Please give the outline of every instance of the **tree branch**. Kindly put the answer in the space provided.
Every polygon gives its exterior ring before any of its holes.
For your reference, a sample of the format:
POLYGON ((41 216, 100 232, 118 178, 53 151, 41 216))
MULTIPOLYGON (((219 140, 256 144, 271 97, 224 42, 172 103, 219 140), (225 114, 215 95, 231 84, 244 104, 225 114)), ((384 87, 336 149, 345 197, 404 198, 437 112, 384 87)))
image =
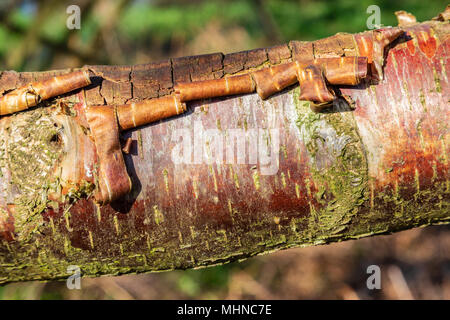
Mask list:
MULTIPOLYGON (((224 263, 290 247, 323 244, 402 230, 415 227, 449 222, 448 101, 448 22, 432 21, 405 27, 406 34, 390 48, 383 67, 384 79, 378 84, 364 83, 356 87, 339 87, 340 91, 350 104, 341 100, 330 109, 320 113, 312 112, 307 101, 299 101, 299 87, 291 87, 265 101, 255 94, 199 101, 188 105, 190 113, 124 133, 121 137, 135 140, 125 161, 133 186, 132 192, 120 201, 100 207, 92 199, 97 155, 82 115, 85 107, 100 104, 114 105, 172 94, 176 83, 213 79, 291 60, 309 48, 313 48, 314 57, 352 55, 357 51, 350 35, 340 35, 310 43, 296 42, 276 47, 226 55, 218 54, 180 58, 139 66, 88 66, 94 83, 89 87, 46 102, 45 106, 0 119, 0 167, 2 171, 0 201, 0 282, 66 278, 68 265, 79 265, 84 275, 117 274, 191 268, 224 263), (339 43, 338 47, 330 51, 330 43, 339 43), (82 185, 69 185, 75 181, 83 181, 82 185)), ((52 77, 55 73, 25 73, 3 72, 0 78, 0 93, 33 81, 52 77)))

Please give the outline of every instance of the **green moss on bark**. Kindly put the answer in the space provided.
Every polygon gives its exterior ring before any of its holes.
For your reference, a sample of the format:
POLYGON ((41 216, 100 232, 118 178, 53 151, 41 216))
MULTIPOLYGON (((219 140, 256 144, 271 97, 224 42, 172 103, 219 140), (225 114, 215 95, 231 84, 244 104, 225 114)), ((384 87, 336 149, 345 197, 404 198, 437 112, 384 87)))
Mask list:
POLYGON ((36 231, 43 222, 41 214, 47 207, 50 201, 47 196, 51 193, 59 193, 60 187, 57 175, 53 174, 60 158, 63 153, 62 143, 59 134, 61 126, 52 119, 52 110, 48 108, 38 108, 33 110, 13 115, 6 128, 7 135, 1 137, 0 148, 1 159, 0 166, 10 172, 10 194, 14 195, 12 201, 14 216, 15 232, 19 240, 27 239, 36 231))
POLYGON ((298 117, 296 122, 303 140, 306 145, 311 164, 312 178, 310 189, 315 190, 313 196, 319 205, 313 209, 308 222, 308 233, 317 240, 333 238, 343 233, 352 219, 358 212, 360 208, 368 199, 368 168, 367 161, 361 140, 358 133, 357 128, 350 106, 340 100, 323 113, 318 113, 311 110, 309 101, 299 101, 299 88, 293 90, 293 97, 298 117))

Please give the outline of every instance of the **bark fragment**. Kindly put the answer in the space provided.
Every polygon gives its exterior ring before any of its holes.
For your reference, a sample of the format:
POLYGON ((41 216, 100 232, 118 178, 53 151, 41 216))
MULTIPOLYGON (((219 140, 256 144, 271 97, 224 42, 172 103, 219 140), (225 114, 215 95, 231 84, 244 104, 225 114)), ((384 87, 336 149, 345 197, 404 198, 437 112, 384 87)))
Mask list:
POLYGON ((450 5, 447 5, 446 9, 435 18, 433 18, 433 20, 444 21, 450 20, 450 5))
POLYGON ((335 94, 328 89, 322 70, 316 66, 311 64, 307 65, 298 64, 298 77, 300 81, 300 88, 301 94, 299 98, 301 100, 311 101, 317 103, 326 103, 335 100, 335 94))
POLYGON ((395 14, 397 18, 398 24, 399 27, 403 27, 410 26, 418 23, 415 16, 405 11, 396 11, 395 14))
POLYGON ((348 86, 353 86, 359 84, 362 80, 366 78, 368 74, 368 58, 364 56, 360 57, 354 56, 350 56, 346 57, 323 59, 316 59, 315 64, 321 66, 323 70, 325 76, 328 82, 333 85, 348 86))
POLYGON ((45 81, 34 82, 20 88, 14 90, 4 95, 0 99, 0 115, 10 114, 24 110, 34 106, 45 100, 86 86, 91 83, 89 75, 87 71, 79 71, 54 77, 45 81))
POLYGON ((256 85, 256 90, 259 95, 263 100, 274 94, 281 91, 285 88, 297 82, 296 67, 294 63, 285 63, 279 65, 267 68, 264 68, 251 74, 254 81, 256 85))
POLYGON ((225 77, 223 79, 199 81, 189 83, 185 82, 180 83, 175 86, 175 92, 179 97, 181 101, 188 101, 205 99, 209 98, 242 94, 253 92, 255 87, 251 77, 248 73, 244 75, 240 75, 225 77))
POLYGON ((186 104, 180 101, 179 96, 176 95, 172 96, 165 96, 165 97, 142 101, 125 105, 117 106, 117 114, 120 130, 126 130, 155 122, 164 119, 184 113, 186 110, 186 104))
POLYGON ((86 109, 86 117, 90 127, 91 132, 95 142, 99 165, 98 172, 98 182, 96 194, 94 195, 97 202, 102 203, 109 203, 125 195, 131 191, 131 182, 126 169, 119 140, 119 129, 117 121, 117 116, 115 108, 107 106, 97 106, 86 109))

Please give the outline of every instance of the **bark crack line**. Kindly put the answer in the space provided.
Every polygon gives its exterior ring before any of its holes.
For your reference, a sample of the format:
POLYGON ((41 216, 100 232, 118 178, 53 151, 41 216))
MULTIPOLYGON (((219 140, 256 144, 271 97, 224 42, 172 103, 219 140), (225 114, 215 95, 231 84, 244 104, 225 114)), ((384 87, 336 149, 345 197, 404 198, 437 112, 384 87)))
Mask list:
POLYGON ((131 64, 130 69, 128 76, 128 80, 130 84, 130 92, 131 98, 126 101, 127 103, 129 100, 133 100, 134 96, 134 87, 132 79, 132 74, 134 69, 134 65, 132 65, 131 64))
POLYGON ((171 88, 169 89, 173 90, 175 84, 174 81, 174 73, 173 60, 171 57, 169 60, 170 64, 170 68, 171 82, 171 88))
MULTIPOLYGON (((126 83, 127 81, 128 80, 118 80, 104 75, 104 72, 99 71, 89 66, 84 66, 86 67, 88 71, 92 72, 95 76, 102 78, 103 80, 107 80, 114 83, 126 83)), ((128 81, 131 80, 130 75, 131 77, 131 70, 130 70, 128 78, 129 77, 128 81)))

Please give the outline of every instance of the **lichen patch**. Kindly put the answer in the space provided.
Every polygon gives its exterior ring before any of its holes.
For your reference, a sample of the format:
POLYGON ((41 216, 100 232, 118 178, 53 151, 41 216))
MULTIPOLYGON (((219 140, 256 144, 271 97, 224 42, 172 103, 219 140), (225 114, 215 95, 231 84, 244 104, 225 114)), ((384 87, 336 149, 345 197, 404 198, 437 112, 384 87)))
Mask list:
POLYGON ((334 236, 344 231, 354 215, 358 212, 359 208, 368 198, 368 165, 363 146, 357 130, 357 126, 349 107, 344 103, 335 103, 328 112, 318 113, 310 110, 309 102, 299 100, 299 91, 295 88, 293 98, 296 104, 297 116, 297 125, 302 140, 306 147, 309 156, 314 187, 315 191, 309 195, 321 206, 310 219, 308 230, 313 233, 322 234, 326 237, 334 236))
POLYGON ((58 177, 54 173, 54 169, 64 152, 60 136, 60 132, 63 128, 52 119, 52 108, 37 108, 37 109, 13 115, 5 122, 4 131, 0 139, 0 166, 7 169, 10 174, 10 189, 11 199, 14 215, 15 232, 20 238, 29 236, 42 222, 41 212, 45 210, 50 200, 48 198, 49 193, 57 193, 60 187, 58 177))

